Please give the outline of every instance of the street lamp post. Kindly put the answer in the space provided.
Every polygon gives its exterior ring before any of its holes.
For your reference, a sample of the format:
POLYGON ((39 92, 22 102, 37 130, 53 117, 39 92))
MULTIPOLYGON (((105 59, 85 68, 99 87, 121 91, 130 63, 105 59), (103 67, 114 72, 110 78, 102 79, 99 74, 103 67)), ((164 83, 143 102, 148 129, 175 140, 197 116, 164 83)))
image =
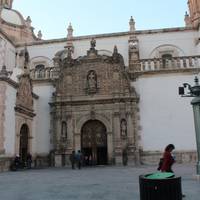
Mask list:
POLYGON ((183 83, 183 87, 179 87, 179 95, 181 95, 183 97, 194 97, 191 103, 193 107, 194 119, 195 129, 196 135, 197 153, 198 159, 196 167, 197 173, 197 175, 200 175, 200 89, 199 80, 197 76, 196 76, 194 81, 195 83, 194 87, 187 83, 183 83), (186 94, 185 91, 186 87, 188 90, 188 92, 186 94))

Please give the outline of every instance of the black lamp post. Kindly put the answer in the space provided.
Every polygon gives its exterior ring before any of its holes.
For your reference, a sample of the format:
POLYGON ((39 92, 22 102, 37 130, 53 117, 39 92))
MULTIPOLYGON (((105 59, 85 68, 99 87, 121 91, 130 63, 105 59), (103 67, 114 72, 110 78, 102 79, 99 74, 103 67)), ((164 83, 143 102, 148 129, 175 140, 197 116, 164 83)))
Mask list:
POLYGON ((194 80, 195 84, 196 85, 192 86, 191 85, 187 83, 183 83, 183 87, 179 87, 179 95, 181 95, 183 97, 194 97, 191 103, 193 107, 194 116, 194 120, 196 136, 197 149, 198 159, 196 167, 197 171, 197 175, 200 175, 200 89, 199 80, 197 76, 196 76, 194 80), (187 93, 185 93, 185 89, 188 88, 187 93))

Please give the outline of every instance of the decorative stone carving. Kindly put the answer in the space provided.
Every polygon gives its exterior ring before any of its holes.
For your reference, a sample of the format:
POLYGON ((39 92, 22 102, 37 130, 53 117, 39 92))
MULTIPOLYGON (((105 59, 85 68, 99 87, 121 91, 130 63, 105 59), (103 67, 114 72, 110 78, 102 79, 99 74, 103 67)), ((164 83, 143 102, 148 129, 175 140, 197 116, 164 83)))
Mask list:
POLYGON ((42 35, 43 37, 41 30, 39 30, 37 36, 39 40, 42 40, 42 35))
POLYGON ((97 92, 97 76, 95 71, 93 70, 92 70, 88 72, 87 79, 87 93, 89 94, 93 94, 97 92))
POLYGON ((6 69, 6 68, 5 64, 3 67, 2 65, 2 68, 0 72, 0 77, 8 77, 8 73, 6 69))
POLYGON ((122 138, 126 138, 127 136, 127 123, 125 119, 122 119, 120 125, 121 132, 121 136, 122 138))
POLYGON ((131 17, 129 23, 130 28, 130 32, 134 32, 135 30, 135 22, 132 16, 131 17))
POLYGON ((23 74, 25 75, 21 75, 19 79, 19 86, 17 92, 16 108, 25 108, 30 111, 32 112, 33 110, 33 100, 32 89, 32 85, 30 77, 28 74, 23 74))
MULTIPOLYGON (((132 89, 128 75, 124 68, 124 64, 123 57, 119 54, 116 46, 114 47, 113 56, 99 55, 97 50, 95 48, 97 42, 93 39, 91 42, 91 46, 86 55, 75 59, 71 59, 69 54, 68 58, 63 59, 63 55, 65 50, 57 53, 55 59, 59 61, 60 73, 59 77, 56 81, 56 92, 54 93, 53 100, 50 104, 52 108, 51 109, 56 111, 52 113, 52 121, 59 115, 62 109, 63 116, 66 116, 66 113, 70 112, 72 116, 71 123, 67 128, 68 133, 71 139, 71 147, 67 146, 66 141, 63 143, 60 140, 61 128, 61 124, 60 120, 64 118, 57 119, 57 125, 53 123, 52 132, 55 136, 56 140, 53 141, 55 149, 58 154, 63 151, 63 144, 65 149, 65 152, 70 152, 73 148, 77 150, 82 147, 82 131, 85 123, 90 122, 99 121, 105 125, 107 142, 105 145, 107 150, 108 160, 111 163, 113 159, 117 160, 116 163, 122 162, 122 148, 126 145, 129 132, 128 130, 127 123, 130 124, 125 119, 125 113, 127 112, 127 108, 133 112, 133 116, 137 114, 134 108, 138 98, 134 89, 132 89), (120 121, 120 118, 124 119, 126 121, 120 121), (68 60, 72 61, 69 66, 68 60), (115 143, 116 138, 119 142, 115 143), (116 76, 112 75, 117 72, 116 76)), ((133 127, 130 131, 131 142, 129 143, 136 146, 134 138, 136 137, 137 133, 133 127)), ((134 116, 130 122, 137 126, 134 116)), ((97 142, 101 143, 98 134, 96 136, 97 142)), ((84 137, 92 134, 85 133, 84 137)))
POLYGON ((96 45, 96 41, 93 37, 90 43, 91 45, 91 49, 95 49, 96 45))

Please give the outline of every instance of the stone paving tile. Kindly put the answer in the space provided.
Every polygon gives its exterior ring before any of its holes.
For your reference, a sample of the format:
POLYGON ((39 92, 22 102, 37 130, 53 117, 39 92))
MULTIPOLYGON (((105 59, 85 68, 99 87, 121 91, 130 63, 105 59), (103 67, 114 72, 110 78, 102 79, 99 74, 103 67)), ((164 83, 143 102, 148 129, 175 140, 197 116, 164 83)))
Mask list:
MULTIPOLYGON (((140 174, 144 174, 154 172, 157 166, 126 167, 112 167, 108 166, 106 167, 84 168, 80 170, 72 170, 68 168, 53 168, 37 170, 32 170, 13 172, 0 173, 0 200, 132 200, 139 200, 139 187, 138 178, 140 174)), ((195 170, 194 166, 190 165, 174 165, 174 171, 182 177, 182 181, 183 191, 186 196, 185 200, 200 200, 200 182, 195 180, 193 177, 195 170)))

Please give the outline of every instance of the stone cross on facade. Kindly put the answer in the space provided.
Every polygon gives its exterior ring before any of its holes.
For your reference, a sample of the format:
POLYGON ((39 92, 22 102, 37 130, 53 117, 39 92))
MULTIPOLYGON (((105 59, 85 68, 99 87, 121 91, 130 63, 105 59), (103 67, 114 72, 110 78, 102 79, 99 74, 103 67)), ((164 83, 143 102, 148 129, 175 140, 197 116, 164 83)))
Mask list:
POLYGON ((96 88, 96 76, 94 72, 92 71, 91 71, 88 76, 88 80, 89 88, 96 88))

